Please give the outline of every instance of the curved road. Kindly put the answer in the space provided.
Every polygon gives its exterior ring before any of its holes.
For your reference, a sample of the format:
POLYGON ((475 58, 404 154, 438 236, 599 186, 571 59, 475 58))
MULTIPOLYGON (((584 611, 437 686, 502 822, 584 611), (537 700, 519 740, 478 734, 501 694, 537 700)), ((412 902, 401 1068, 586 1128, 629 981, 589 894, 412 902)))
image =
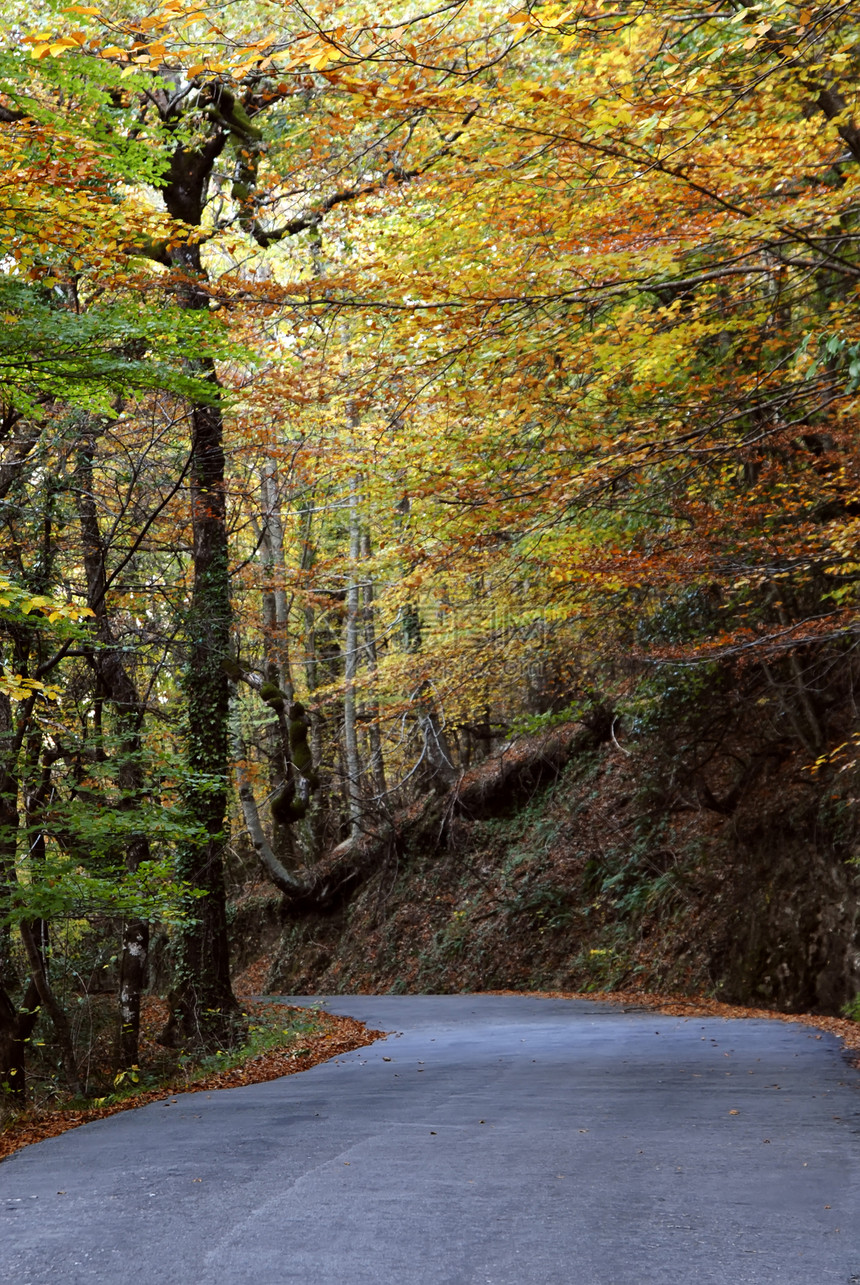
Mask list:
POLYGON ((115 1116, 28 1148, 0 1165, 0 1279, 17 1285, 182 1282, 330 1285, 752 1285, 845 1285, 860 1281, 860 1078, 844 1059, 836 1040, 801 1026, 757 1020, 681 1019, 583 1002, 512 996, 332 996, 327 1006, 398 1034, 310 1071, 267 1084, 181 1097, 115 1116))

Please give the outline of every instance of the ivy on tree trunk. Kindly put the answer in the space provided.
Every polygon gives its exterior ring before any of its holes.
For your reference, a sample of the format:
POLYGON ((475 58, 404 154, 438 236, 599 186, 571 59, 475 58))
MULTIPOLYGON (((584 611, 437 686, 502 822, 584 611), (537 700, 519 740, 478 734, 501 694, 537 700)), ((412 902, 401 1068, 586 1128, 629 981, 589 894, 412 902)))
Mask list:
MULTIPOLYGON (((185 799, 201 834, 185 848, 180 860, 180 877, 207 895, 195 902, 193 919, 181 931, 177 990, 180 1027, 186 1040, 230 1042, 239 1010, 230 984, 223 859, 227 807, 229 680, 223 664, 229 652, 231 616, 224 475, 223 420, 219 404, 193 407, 192 477, 192 514, 194 581, 188 624, 190 651, 185 684, 188 727, 187 763, 190 777, 185 799)), ((214 385, 217 381, 213 365, 207 371, 214 385)))

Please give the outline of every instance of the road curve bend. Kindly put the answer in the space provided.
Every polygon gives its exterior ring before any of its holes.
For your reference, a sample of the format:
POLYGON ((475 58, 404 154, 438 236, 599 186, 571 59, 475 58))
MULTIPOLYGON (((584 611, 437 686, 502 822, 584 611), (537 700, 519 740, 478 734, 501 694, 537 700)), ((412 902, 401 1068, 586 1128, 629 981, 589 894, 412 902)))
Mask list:
POLYGON ((860 1079, 833 1038, 805 1027, 761 1020, 681 1019, 586 1002, 518 996, 337 996, 292 1001, 346 1013, 393 1033, 387 1039, 292 1077, 243 1088, 180 1096, 96 1122, 19 1152, 0 1166, 0 1281, 24 1285, 162 1285, 166 1282, 274 1285, 649 1285, 849 1285, 860 1280, 860 1079))

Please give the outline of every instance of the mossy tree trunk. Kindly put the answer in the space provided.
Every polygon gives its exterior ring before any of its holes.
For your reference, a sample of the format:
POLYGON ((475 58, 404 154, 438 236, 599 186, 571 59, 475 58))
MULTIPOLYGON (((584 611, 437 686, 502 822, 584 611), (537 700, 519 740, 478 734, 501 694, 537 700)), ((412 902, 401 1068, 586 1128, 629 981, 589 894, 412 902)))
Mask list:
MULTIPOLYGON (((232 1042, 238 1008, 230 983, 223 859, 227 825, 229 680, 223 665, 229 654, 231 617, 222 414, 218 404, 193 408, 192 477, 192 516, 194 579, 188 626, 190 652, 186 676, 188 784, 186 798, 191 814, 199 829, 199 838, 187 845, 180 860, 180 877, 207 895, 195 902, 192 920, 181 929, 178 984, 180 1029, 186 1041, 205 1044, 232 1042)), ((208 370, 214 385, 215 370, 208 370)))
MULTIPOLYGON (((199 358, 195 372, 210 381, 212 401, 192 406, 191 495, 193 586, 187 621, 188 661, 185 680, 188 779, 185 798, 199 835, 185 846, 178 859, 179 877, 206 895, 194 902, 190 918, 179 933, 175 1010, 170 1025, 172 1037, 194 1045, 231 1044, 241 1026, 230 980, 223 859, 226 837, 229 766, 228 749, 229 677, 223 666, 230 652, 231 609, 226 511, 224 427, 217 370, 211 358, 199 358)), ((198 149, 176 148, 160 189, 168 213, 193 226, 200 226, 213 167, 226 142, 226 132, 216 123, 198 149)), ((197 241, 191 238, 173 248, 171 258, 184 277, 176 296, 181 307, 194 311, 208 310, 210 298, 197 241)))

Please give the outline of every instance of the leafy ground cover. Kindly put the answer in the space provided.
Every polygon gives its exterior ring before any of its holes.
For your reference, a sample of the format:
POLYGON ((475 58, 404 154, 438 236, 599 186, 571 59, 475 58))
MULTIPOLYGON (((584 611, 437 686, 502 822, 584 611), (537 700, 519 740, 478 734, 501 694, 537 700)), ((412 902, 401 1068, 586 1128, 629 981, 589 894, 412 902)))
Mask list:
MULTIPOLYGON (((754 723, 762 711, 751 701, 749 716, 737 717, 703 769, 703 734, 694 719, 679 752, 663 732, 635 733, 619 721, 615 738, 587 751, 575 742, 568 763, 554 763, 548 784, 535 778, 531 766, 545 757, 542 737, 522 738, 516 760, 530 770, 508 775, 508 751, 477 766, 416 821, 398 814, 398 850, 380 860, 335 914, 281 914, 275 893, 265 914, 264 889, 258 883, 235 902, 234 935, 245 951, 258 921, 272 926, 261 950, 274 946, 271 961, 253 991, 277 995, 394 992, 498 991, 703 996, 756 1011, 854 1018, 860 985, 854 944, 859 912, 855 855, 859 845, 848 773, 830 775, 826 800, 801 751, 761 764, 754 758, 754 723), (731 798, 739 761, 758 765, 742 796, 731 798), (529 786, 523 797, 512 798, 516 779, 529 786), (503 788, 508 805, 498 807, 496 784, 503 788)), ((676 741, 684 730, 677 714, 671 725, 676 741)))
POLYGON ((26 1111, 8 1118, 0 1134, 0 1161, 21 1148, 98 1119, 182 1093, 210 1091, 264 1082, 300 1071, 374 1041, 381 1034, 350 1018, 284 1005, 243 1000, 243 1009, 249 1025, 246 1043, 225 1053, 203 1057, 188 1055, 184 1050, 167 1048, 157 1042, 157 1032, 162 1029, 169 1013, 166 1002, 152 996, 144 1001, 141 1028, 141 1061, 136 1071, 117 1074, 114 1092, 100 1098, 35 1101, 26 1111))

